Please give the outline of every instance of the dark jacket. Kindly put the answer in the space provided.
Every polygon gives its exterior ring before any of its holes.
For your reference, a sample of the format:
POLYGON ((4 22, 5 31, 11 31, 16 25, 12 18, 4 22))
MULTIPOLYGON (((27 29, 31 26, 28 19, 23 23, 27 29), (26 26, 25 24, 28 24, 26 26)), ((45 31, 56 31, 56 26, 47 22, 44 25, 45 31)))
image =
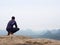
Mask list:
POLYGON ((7 25, 6 29, 10 29, 13 28, 14 24, 16 29, 17 28, 17 24, 15 20, 10 20, 7 25))

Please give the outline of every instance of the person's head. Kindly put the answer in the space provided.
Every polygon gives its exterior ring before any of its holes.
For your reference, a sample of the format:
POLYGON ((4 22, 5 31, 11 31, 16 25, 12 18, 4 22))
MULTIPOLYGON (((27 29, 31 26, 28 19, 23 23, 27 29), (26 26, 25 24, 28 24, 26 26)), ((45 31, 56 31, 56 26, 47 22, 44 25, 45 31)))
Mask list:
POLYGON ((12 16, 12 20, 15 20, 15 18, 16 17, 12 16))

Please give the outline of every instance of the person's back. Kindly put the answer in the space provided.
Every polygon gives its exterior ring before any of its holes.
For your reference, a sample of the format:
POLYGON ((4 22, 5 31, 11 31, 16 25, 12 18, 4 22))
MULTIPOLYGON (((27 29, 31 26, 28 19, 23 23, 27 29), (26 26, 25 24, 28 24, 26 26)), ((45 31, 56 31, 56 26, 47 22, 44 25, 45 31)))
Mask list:
POLYGON ((12 20, 9 21, 7 25, 6 29, 8 33, 8 35, 12 34, 19 30, 19 28, 17 28, 17 24, 15 20, 15 17, 13 15, 12 20), (12 26, 16 25, 15 26, 15 27, 12 26))
POLYGON ((16 25, 16 29, 17 27, 16 21, 12 20, 10 20, 7 25, 7 26, 6 30, 7 29, 13 28, 13 25, 16 25))

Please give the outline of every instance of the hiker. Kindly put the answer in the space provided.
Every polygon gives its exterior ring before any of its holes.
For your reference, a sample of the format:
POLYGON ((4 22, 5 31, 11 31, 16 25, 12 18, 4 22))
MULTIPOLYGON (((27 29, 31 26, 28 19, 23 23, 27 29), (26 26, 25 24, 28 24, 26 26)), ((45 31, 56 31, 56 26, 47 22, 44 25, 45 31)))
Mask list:
POLYGON ((6 29, 8 33, 9 36, 11 34, 14 35, 12 34, 16 32, 20 30, 19 29, 17 26, 17 22, 16 24, 15 17, 13 15, 11 19, 8 23, 6 29))

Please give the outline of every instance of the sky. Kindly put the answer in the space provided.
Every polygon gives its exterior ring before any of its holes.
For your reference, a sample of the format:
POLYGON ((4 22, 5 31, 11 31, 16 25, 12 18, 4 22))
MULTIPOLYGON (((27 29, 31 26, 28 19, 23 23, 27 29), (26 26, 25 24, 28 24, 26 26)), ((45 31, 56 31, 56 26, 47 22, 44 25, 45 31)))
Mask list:
POLYGON ((45 30, 59 29, 60 29, 60 0, 0 0, 0 30, 5 30, 6 27, 8 22, 11 18, 13 16, 17 17, 16 18, 16 21, 18 25, 18 26, 21 30, 24 29, 22 30, 30 29, 34 31, 45 30))

